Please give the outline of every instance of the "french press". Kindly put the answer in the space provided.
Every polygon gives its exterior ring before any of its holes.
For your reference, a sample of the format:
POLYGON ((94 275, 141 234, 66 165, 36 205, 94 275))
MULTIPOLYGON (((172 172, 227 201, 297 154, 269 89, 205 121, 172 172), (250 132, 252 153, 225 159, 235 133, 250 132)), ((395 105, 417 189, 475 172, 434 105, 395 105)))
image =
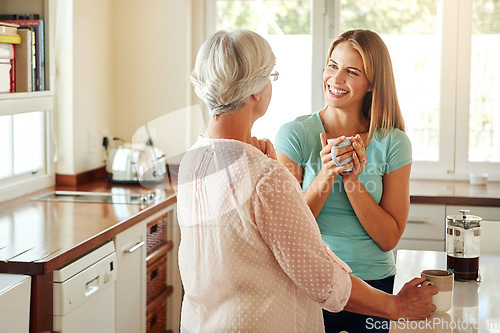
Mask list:
POLYGON ((470 210, 460 210, 460 214, 447 216, 446 243, 447 255, 447 269, 455 274, 455 280, 478 280, 479 270, 480 240, 481 229, 480 227, 481 217, 473 215, 467 215, 470 210))

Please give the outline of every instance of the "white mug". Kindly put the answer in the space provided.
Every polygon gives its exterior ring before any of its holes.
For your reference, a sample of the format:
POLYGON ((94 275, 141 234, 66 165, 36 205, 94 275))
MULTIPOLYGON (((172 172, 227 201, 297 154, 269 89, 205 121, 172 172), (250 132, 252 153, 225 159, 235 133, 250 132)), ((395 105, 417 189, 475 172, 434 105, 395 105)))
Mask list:
POLYGON ((422 285, 434 285, 438 289, 438 293, 436 295, 432 295, 432 302, 436 307, 436 312, 444 312, 448 311, 451 307, 453 303, 454 274, 445 270, 424 270, 421 274, 422 277, 426 277, 427 280, 422 283, 422 285))
MULTIPOLYGON (((338 145, 336 146, 332 146, 331 154, 333 162, 336 164, 334 165, 341 166, 347 164, 353 159, 352 156, 342 161, 343 162, 338 161, 336 154, 336 150, 345 147, 352 144, 351 143, 350 137, 346 137, 345 140, 338 145)), ((353 169, 353 165, 346 170, 343 172, 351 172, 353 169)), ((332 140, 335 140, 333 139, 328 139, 327 141, 328 143, 332 140)))

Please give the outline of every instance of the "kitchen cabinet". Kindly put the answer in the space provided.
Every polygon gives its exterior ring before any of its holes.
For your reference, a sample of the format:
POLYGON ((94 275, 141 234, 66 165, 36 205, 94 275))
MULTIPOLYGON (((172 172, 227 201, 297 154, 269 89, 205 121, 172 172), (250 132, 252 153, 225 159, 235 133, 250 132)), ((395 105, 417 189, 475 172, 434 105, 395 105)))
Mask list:
MULTIPOLYGON (((174 189, 167 184, 159 186, 166 191, 153 202, 146 204, 107 204, 99 203, 32 200, 55 190, 68 190, 88 192, 114 192, 118 189, 127 189, 139 193, 149 193, 142 187, 133 185, 113 184, 102 178, 76 187, 62 186, 46 189, 8 201, 0 202, 0 273, 22 274, 31 276, 30 320, 30 332, 53 332, 53 272, 83 256, 111 240, 115 240, 115 248, 119 257, 123 254, 118 250, 127 250, 142 239, 147 240, 146 227, 150 220, 171 211, 175 223, 176 198, 174 189)), ((179 275, 176 261, 170 259, 178 244, 177 240, 167 255, 168 272, 166 281, 175 289, 167 299, 166 317, 172 316, 172 311, 177 311, 176 322, 170 322, 172 326, 178 325, 182 290, 180 283, 170 282, 170 275, 179 275), (178 310, 168 305, 172 302, 179 304, 178 310), (179 299, 175 301, 171 299, 175 294, 179 299)), ((146 247, 142 245, 140 258, 131 267, 142 267, 143 287, 142 296, 133 300, 132 304, 144 300, 142 313, 144 332, 146 324, 146 266, 145 262, 146 247)), ((122 283, 127 277, 125 262, 123 256, 115 272, 122 275, 117 279, 122 283)), ((133 284, 125 282, 126 292, 119 291, 119 295, 126 295, 133 284)), ((116 296, 114 298, 120 308, 126 302, 116 296)), ((132 258, 138 253, 133 250, 132 258)), ((118 285, 119 290, 124 290, 118 285)))
POLYGON ((150 333, 155 332, 166 332, 179 331, 180 309, 180 293, 181 287, 177 263, 178 233, 176 231, 177 225, 176 206, 175 204, 162 211, 158 217, 150 219, 147 225, 147 291, 146 332, 150 333), (174 300, 174 293, 179 300, 174 300))
POLYGON ((443 251, 445 248, 445 214, 446 206, 441 204, 437 205, 431 204, 411 204, 406 227, 400 241, 394 250, 395 253, 398 249, 425 250, 443 251))
POLYGON ((178 331, 178 322, 180 318, 180 301, 174 301, 172 295, 176 289, 176 295, 180 295, 180 279, 175 279, 178 274, 176 255, 174 259, 174 245, 178 245, 178 233, 174 231, 176 224, 176 205, 174 204, 160 211, 115 236, 115 244, 117 255, 118 277, 116 287, 116 332, 153 332, 178 331))
POLYGON ((29 328, 30 291, 31 278, 25 275, 7 274, 0 274, 0 319, 1 321, 0 332, 28 332, 29 328))
POLYGON ((180 230, 177 218, 177 204, 173 204, 171 207, 172 210, 168 221, 167 236, 172 244, 172 250, 167 253, 167 281, 168 285, 172 286, 172 294, 167 299, 167 331, 180 332, 180 322, 181 306, 183 294, 183 290, 178 263, 178 251, 180 240, 180 230))
POLYGON ((445 236, 446 226, 446 217, 450 215, 457 215, 461 209, 469 209, 469 214, 480 216, 483 220, 481 223, 481 254, 500 254, 500 244, 497 239, 500 235, 500 207, 465 205, 433 204, 411 204, 409 215, 405 231, 399 243, 394 250, 395 252, 399 249, 418 250, 444 251, 446 240, 445 236))
POLYGON ((115 236, 115 244, 117 260, 117 271, 118 273, 116 285, 116 332, 145 333, 146 287, 146 229, 147 219, 127 229, 115 236))

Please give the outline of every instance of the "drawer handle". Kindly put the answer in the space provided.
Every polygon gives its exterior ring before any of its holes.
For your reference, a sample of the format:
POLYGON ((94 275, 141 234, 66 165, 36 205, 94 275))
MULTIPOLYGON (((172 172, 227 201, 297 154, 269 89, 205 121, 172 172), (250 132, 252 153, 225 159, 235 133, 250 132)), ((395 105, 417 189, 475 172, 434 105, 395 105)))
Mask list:
POLYGON ((407 223, 414 224, 423 224, 427 223, 427 221, 421 220, 408 220, 407 223))
POLYGON ((150 323, 150 327, 154 327, 156 325, 158 317, 157 319, 157 315, 154 315, 151 319, 150 323))
POLYGON ((123 251, 126 253, 132 253, 134 252, 146 244, 144 243, 146 242, 142 241, 138 243, 127 250, 123 251))
POLYGON ((86 283, 86 287, 85 296, 89 296, 95 292, 99 289, 99 276, 98 276, 91 280, 86 283))
POLYGON ((158 268, 156 268, 156 269, 152 271, 151 276, 151 280, 154 280, 158 275, 158 268))

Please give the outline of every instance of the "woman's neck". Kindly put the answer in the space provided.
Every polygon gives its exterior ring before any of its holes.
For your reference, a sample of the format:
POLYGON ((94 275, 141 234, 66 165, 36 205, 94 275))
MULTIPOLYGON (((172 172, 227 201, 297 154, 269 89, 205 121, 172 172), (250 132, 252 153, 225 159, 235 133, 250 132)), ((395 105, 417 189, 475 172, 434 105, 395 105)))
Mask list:
POLYGON ((208 138, 229 139, 241 141, 252 144, 251 135, 251 128, 254 123, 250 121, 249 112, 245 112, 245 109, 231 112, 210 118, 207 128, 203 136, 208 138))
POLYGON ((349 136, 353 136, 357 134, 368 132, 369 128, 369 120, 364 117, 361 112, 348 112, 341 110, 328 107, 321 111, 320 112, 320 117, 326 134, 328 138, 335 138, 342 135, 349 136))

